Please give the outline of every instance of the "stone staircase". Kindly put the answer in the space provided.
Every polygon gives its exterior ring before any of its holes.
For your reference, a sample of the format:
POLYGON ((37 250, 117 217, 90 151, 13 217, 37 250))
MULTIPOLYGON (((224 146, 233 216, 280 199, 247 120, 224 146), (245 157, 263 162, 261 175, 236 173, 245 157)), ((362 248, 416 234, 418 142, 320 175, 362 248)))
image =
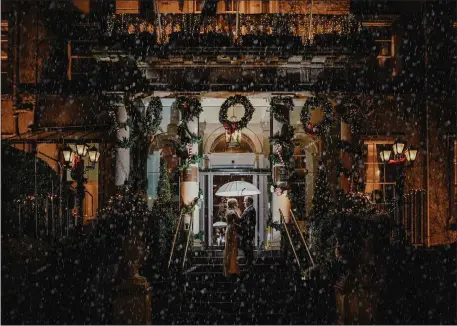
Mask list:
POLYGON ((153 298, 152 303, 152 324, 300 324, 333 323, 332 314, 328 314, 328 293, 324 293, 313 283, 309 281, 303 281, 298 273, 286 263, 277 251, 271 251, 259 250, 255 252, 255 266, 252 274, 247 273, 244 256, 241 250, 238 258, 240 265, 240 278, 228 279, 222 275, 223 250, 209 250, 195 251, 192 260, 192 265, 185 273, 173 278, 168 282, 152 285, 153 298), (315 305, 321 302, 322 306, 317 309, 315 305))

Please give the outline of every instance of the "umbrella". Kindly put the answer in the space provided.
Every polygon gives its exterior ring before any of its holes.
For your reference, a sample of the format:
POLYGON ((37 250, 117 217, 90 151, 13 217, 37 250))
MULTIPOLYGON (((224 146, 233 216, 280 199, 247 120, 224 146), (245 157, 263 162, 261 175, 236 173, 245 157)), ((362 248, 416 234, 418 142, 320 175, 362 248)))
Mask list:
POLYGON ((238 196, 257 195, 261 193, 257 187, 250 183, 243 181, 234 181, 223 185, 216 193, 216 196, 238 196))
POLYGON ((225 222, 220 221, 215 223, 214 222, 213 227, 226 227, 227 225, 227 223, 225 222))

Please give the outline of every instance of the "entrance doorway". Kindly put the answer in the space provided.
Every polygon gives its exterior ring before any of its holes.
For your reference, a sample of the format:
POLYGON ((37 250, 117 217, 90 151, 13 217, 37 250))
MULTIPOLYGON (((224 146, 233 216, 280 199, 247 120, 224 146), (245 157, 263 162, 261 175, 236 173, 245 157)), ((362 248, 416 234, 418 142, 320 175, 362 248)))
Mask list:
POLYGON ((240 216, 245 208, 243 202, 244 196, 236 196, 224 197, 216 196, 216 193, 221 186, 229 182, 236 181, 243 181, 248 182, 256 186, 261 192, 261 194, 253 196, 254 201, 253 205, 256 210, 257 216, 255 235, 255 246, 260 247, 265 243, 266 237, 265 225, 268 199, 266 191, 267 178, 268 172, 263 172, 245 171, 232 169, 232 171, 200 171, 200 181, 204 194, 204 204, 200 212, 200 230, 203 230, 205 234, 205 242, 208 247, 214 247, 222 249, 225 244, 225 221, 226 203, 228 198, 237 198, 240 216))

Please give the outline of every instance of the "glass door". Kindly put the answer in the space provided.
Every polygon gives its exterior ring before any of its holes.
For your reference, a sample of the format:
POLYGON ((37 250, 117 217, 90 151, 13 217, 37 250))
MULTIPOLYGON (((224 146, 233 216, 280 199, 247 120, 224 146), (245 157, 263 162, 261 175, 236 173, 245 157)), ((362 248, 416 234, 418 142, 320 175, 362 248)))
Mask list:
POLYGON ((253 173, 247 172, 244 174, 239 171, 229 172, 208 172, 200 171, 200 183, 204 193, 204 198, 202 207, 200 211, 200 229, 205 233, 205 242, 208 247, 223 249, 225 242, 226 221, 225 218, 227 198, 235 198, 238 202, 240 216, 245 208, 243 202, 244 196, 222 197, 216 195, 216 193, 221 186, 229 182, 236 181, 243 181, 251 183, 259 189, 261 194, 253 196, 257 219, 255 237, 254 241, 256 247, 260 247, 264 245, 266 240, 266 218, 268 210, 267 173, 253 173))

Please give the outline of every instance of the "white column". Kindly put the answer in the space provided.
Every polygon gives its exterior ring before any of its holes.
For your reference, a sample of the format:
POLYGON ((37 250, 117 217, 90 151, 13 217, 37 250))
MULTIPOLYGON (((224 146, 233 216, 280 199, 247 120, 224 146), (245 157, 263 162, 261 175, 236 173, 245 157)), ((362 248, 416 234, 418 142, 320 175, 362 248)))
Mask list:
MULTIPOLYGON (((286 194, 278 196, 276 194, 272 194, 272 203, 270 203, 272 210, 272 216, 273 222, 281 222, 280 214, 279 209, 282 213, 287 224, 290 219, 290 202, 286 194)), ((280 248, 281 234, 279 230, 271 230, 272 234, 271 248, 280 248)), ((279 178, 279 174, 275 175, 275 171, 283 167, 282 164, 275 164, 272 168, 273 178, 273 182, 276 183, 280 182, 279 178)), ((283 124, 277 121, 273 117, 273 135, 281 131, 283 124)), ((270 189, 267 190, 270 191, 270 189)))
MULTIPOLYGON (((258 215, 258 232, 260 240, 260 243, 267 241, 265 233, 265 225, 267 221, 266 218, 267 216, 265 208, 266 204, 265 201, 268 200, 268 193, 266 176, 264 175, 259 175, 258 180, 258 189, 262 192, 259 196, 258 215)), ((262 170, 264 167, 265 156, 262 152, 260 155, 259 153, 258 166, 262 170)))
MULTIPOLYGON (((188 169, 190 173, 186 174, 186 171, 183 171, 183 177, 181 181, 181 196, 183 203, 187 205, 191 203, 194 199, 194 198, 199 196, 199 191, 198 164, 191 164, 188 169)), ((200 231, 199 222, 199 208, 195 206, 194 212, 192 217, 192 222, 193 226, 192 230, 195 234, 200 231)), ((187 125, 190 132, 198 135, 198 117, 196 119, 189 121, 187 125)), ((193 143, 192 150, 193 155, 198 155, 198 144, 193 143)))
MULTIPOLYGON (((261 224, 260 217, 261 217, 260 212, 259 201, 259 196, 260 196, 264 195, 262 193, 258 196, 253 196, 253 201, 254 199, 253 205, 255 209, 256 207, 257 219, 255 231, 254 244, 255 248, 256 247, 258 246, 259 232, 258 233, 259 224, 261 224)), ((256 173, 252 175, 253 180, 252 184, 257 187, 260 191, 259 186, 259 177, 256 173)))
MULTIPOLYGON (((116 148, 115 177, 115 186, 122 186, 129 177, 130 169, 130 148, 116 148)), ((113 92, 111 101, 117 110, 116 114, 116 118, 118 123, 124 123, 128 120, 128 116, 124 101, 124 93, 120 92, 113 92)), ((120 128, 117 132, 117 140, 122 140, 124 137, 128 139, 130 134, 129 126, 125 128, 120 128)))

